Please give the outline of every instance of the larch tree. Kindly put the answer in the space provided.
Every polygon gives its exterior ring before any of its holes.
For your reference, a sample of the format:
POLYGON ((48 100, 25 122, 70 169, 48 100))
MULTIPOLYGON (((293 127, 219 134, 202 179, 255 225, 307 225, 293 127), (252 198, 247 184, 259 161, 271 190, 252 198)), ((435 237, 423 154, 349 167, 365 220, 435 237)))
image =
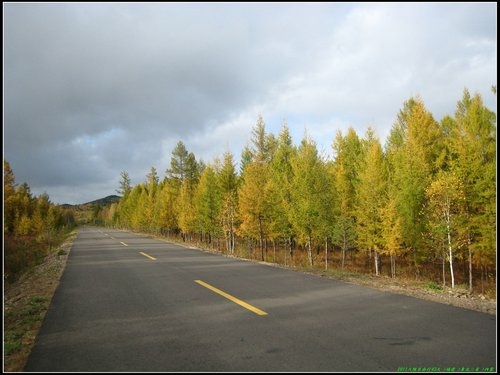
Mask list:
POLYGON ((383 246, 382 223, 382 211, 387 202, 387 180, 385 160, 382 148, 378 139, 368 134, 365 155, 359 175, 359 183, 357 195, 357 241, 360 247, 374 253, 374 260, 375 272, 378 277, 379 273, 380 263, 379 257, 384 251, 383 246))
POLYGON ((137 230, 141 229, 143 222, 143 212, 144 196, 143 191, 144 189, 143 184, 138 184, 134 186, 134 187, 128 197, 127 201, 126 210, 130 216, 129 216, 128 220, 132 229, 137 230))
POLYGON ((247 165, 248 165, 252 162, 253 158, 252 151, 251 151, 249 146, 245 145, 241 153, 240 166, 240 177, 242 177, 244 173, 244 171, 247 165))
POLYGON ((186 173, 188 161, 189 153, 186 148, 183 142, 179 141, 172 152, 172 156, 171 160, 170 167, 166 172, 168 178, 176 180, 180 182, 184 180, 186 173))
POLYGON ((13 172, 8 161, 4 159, 3 166, 4 170, 3 171, 4 188, 3 192, 4 206, 4 233, 10 233, 14 232, 16 215, 15 198, 16 188, 15 177, 13 172))
POLYGON ((266 186, 268 169, 266 164, 255 162, 251 162, 245 169, 242 178, 243 181, 238 193, 239 207, 239 216, 241 223, 237 231, 243 235, 259 241, 259 246, 261 254, 261 260, 264 261, 264 242, 268 231, 269 219, 269 206, 267 197, 265 193, 264 186, 266 186))
POLYGON ((291 185, 293 177, 293 172, 291 162, 296 156, 297 151, 293 143, 286 121, 283 121, 281 132, 277 141, 277 147, 270 165, 270 174, 266 189, 267 194, 270 200, 271 210, 271 219, 270 232, 273 243, 273 249, 277 248, 275 242, 277 238, 282 238, 285 244, 285 253, 284 262, 287 263, 287 254, 292 255, 292 244, 293 228, 289 218, 290 216, 289 212, 294 208, 292 206, 291 185))
POLYGON ((29 187, 26 182, 17 187, 15 197, 16 206, 15 225, 15 230, 16 234, 21 235, 29 235, 32 231, 31 217, 33 216, 35 201, 32 195, 29 187))
POLYGON ((178 185, 178 181, 174 179, 170 179, 166 178, 161 185, 161 188, 157 196, 156 204, 159 215, 160 226, 167 236, 170 236, 177 233, 179 228, 178 221, 178 208, 177 203, 180 189, 178 185))
POLYGON ((141 222, 142 222, 142 226, 145 230, 150 231, 157 232, 159 229, 159 221, 157 217, 155 208, 156 204, 155 204, 158 186, 159 182, 159 178, 155 167, 151 167, 150 172, 146 176, 146 180, 144 185, 141 210, 143 216, 141 222))
POLYGON ((251 156, 251 161, 245 166, 242 176, 242 184, 239 191, 239 215, 241 222, 239 229, 241 233, 252 239, 258 239, 261 256, 261 260, 265 261, 265 250, 267 253, 267 237, 270 221, 270 209, 269 200, 265 188, 268 180, 269 172, 269 164, 272 159, 274 140, 266 134, 264 121, 261 115, 258 120, 252 131, 251 148, 249 148, 251 156))
POLYGON ((391 146, 388 151, 390 182, 398 189, 393 189, 394 194, 390 198, 396 200, 396 205, 400 216, 405 246, 410 250, 416 276, 420 276, 420 263, 428 254, 422 234, 426 232, 426 219, 423 214, 423 210, 426 200, 425 190, 429 185, 437 169, 436 162, 441 146, 439 142, 441 138, 440 129, 437 123, 425 107, 423 102, 420 98, 412 99, 406 102, 390 134, 389 141, 391 146))
POLYGON ((466 218, 465 226, 466 238, 466 249, 469 266, 469 288, 472 289, 473 283, 473 257, 477 258, 481 266, 487 265, 491 266, 495 264, 496 250, 496 115, 484 106, 481 96, 477 94, 472 97, 466 88, 462 100, 458 102, 455 117, 456 126, 454 130, 452 150, 453 158, 451 168, 457 174, 464 186, 466 218))
POLYGON ((129 175, 127 171, 122 171, 120 174, 121 178, 119 184, 119 189, 116 190, 117 193, 126 198, 126 196, 130 193, 131 189, 131 180, 129 175))
POLYGON ((386 202, 386 206, 381 209, 382 230, 383 252, 389 254, 391 263, 391 277, 396 278, 396 257, 402 254, 403 248, 403 237, 401 219, 398 213, 395 199, 391 199, 391 192, 388 192, 388 197, 386 202))
POLYGON ((354 247, 356 243, 357 234, 356 227, 356 204, 357 190, 359 182, 359 170, 362 157, 362 147, 361 142, 354 129, 349 128, 348 132, 344 138, 339 130, 333 144, 333 150, 335 155, 335 159, 332 168, 332 179, 334 182, 332 186, 335 190, 335 199, 333 209, 334 215, 336 219, 332 231, 332 237, 333 243, 341 248, 341 268, 344 270, 346 251, 354 247))
POLYGON ((217 181, 216 173, 213 167, 209 165, 207 165, 201 175, 200 180, 195 195, 196 217, 197 223, 208 243, 213 244, 214 239, 217 239, 217 244, 221 234, 220 217, 220 213, 222 204, 221 195, 217 181))
POLYGON ((194 200, 198 182, 198 178, 186 178, 182 183, 179 196, 177 201, 178 215, 178 223, 184 239, 189 238, 191 240, 196 230, 196 209, 194 200))
POLYGON ((220 211, 222 228, 226 241, 226 249, 229 254, 234 254, 236 238, 235 239, 235 234, 237 223, 238 195, 238 176, 237 176, 232 154, 229 151, 224 154, 221 167, 217 175, 217 179, 222 201, 222 206, 220 211))
POLYGON ((324 162, 318 154, 316 144, 309 137, 305 136, 298 149, 296 157, 291 162, 293 174, 293 178, 291 186, 292 207, 289 211, 291 223, 300 241, 306 245, 310 267, 313 268, 313 257, 312 252, 313 244, 313 240, 323 238, 325 233, 325 219, 328 209, 325 205, 327 203, 325 198, 327 195, 329 188, 324 162))

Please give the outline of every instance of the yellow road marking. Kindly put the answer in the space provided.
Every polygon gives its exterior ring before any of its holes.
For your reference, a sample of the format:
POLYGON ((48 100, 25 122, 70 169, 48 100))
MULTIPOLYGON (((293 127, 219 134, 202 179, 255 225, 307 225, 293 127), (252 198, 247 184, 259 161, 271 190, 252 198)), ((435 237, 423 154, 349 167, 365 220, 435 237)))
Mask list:
POLYGON ((122 242, 119 242, 125 246, 128 246, 126 243, 122 242))
POLYGON ((253 306, 241 300, 222 291, 200 280, 193 280, 197 283, 213 291, 239 305, 259 315, 267 315, 268 313, 253 306))
POLYGON ((143 252, 141 252, 139 253, 151 259, 151 260, 155 260, 157 259, 143 252))
POLYGON ((109 237, 114 240, 116 238, 113 237, 109 237))

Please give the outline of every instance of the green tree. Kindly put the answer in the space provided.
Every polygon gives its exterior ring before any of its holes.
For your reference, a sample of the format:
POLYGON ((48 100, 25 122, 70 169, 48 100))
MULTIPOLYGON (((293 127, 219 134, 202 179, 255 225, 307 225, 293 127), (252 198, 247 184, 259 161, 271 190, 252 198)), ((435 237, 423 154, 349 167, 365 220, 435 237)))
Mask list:
POLYGON ((157 209, 159 213, 160 226, 167 236, 170 236, 177 233, 179 227, 178 222, 179 208, 177 204, 180 190, 178 183, 175 179, 166 179, 162 184, 156 203, 158 208, 157 209))
POLYGON ((265 187, 269 177, 269 165, 274 148, 275 142, 273 137, 267 135, 265 129, 265 124, 261 115, 258 120, 252 131, 252 137, 251 142, 252 146, 249 150, 251 157, 251 161, 246 164, 241 177, 242 183, 239 193, 239 216, 241 220, 239 231, 250 238, 258 240, 261 254, 261 260, 265 260, 265 251, 267 254, 267 236, 269 232, 270 216, 270 212, 269 197, 267 196, 265 187))
POLYGON ((354 129, 350 128, 344 138, 339 130, 333 144, 333 148, 335 159, 332 168, 332 175, 335 197, 333 209, 334 215, 336 219, 332 231, 332 237, 333 243, 341 248, 341 268, 344 269, 347 250, 354 248, 356 244, 357 233, 356 226, 356 204, 357 191, 359 183, 359 174, 360 164, 363 159, 361 142, 354 129))
POLYGON ((401 219, 398 213, 395 199, 391 199, 391 193, 389 192, 389 196, 385 207, 383 207, 381 211, 382 229, 383 250, 385 254, 389 254, 391 262, 391 277, 396 278, 396 257, 402 254, 403 248, 403 237, 401 219))
POLYGON ((243 176, 246 166, 251 163, 253 159, 252 152, 247 144, 243 149, 241 154, 240 171, 240 176, 243 176))
POLYGON ((398 117, 398 121, 394 125, 389 138, 388 156, 390 181, 392 185, 389 189, 395 193, 390 197, 396 200, 396 206, 400 218, 405 246, 410 250, 416 276, 420 276, 420 262, 429 255, 422 234, 426 232, 426 224, 427 220, 423 214, 423 209, 426 202, 425 192, 438 168, 437 161, 442 148, 440 141, 442 137, 438 124, 426 109, 423 102, 420 98, 411 98, 404 106, 398 117))
POLYGON ((11 233, 14 231, 16 214, 15 199, 16 186, 14 173, 13 172, 8 161, 4 159, 3 167, 4 167, 3 175, 4 183, 3 197, 4 199, 4 233, 11 233))
POLYGON ((276 141, 273 135, 266 133, 264 118, 260 114, 256 124, 252 130, 252 135, 250 152, 252 156, 252 161, 263 163, 268 163, 271 161, 273 152, 276 146, 276 141))
POLYGON ((156 205, 157 193, 159 182, 159 178, 155 167, 151 167, 150 172, 146 176, 146 180, 144 184, 144 188, 141 195, 141 200, 140 209, 142 213, 141 226, 143 228, 147 231, 152 231, 158 233, 160 225, 159 214, 156 209, 156 205))
POLYGON ((246 166, 242 178, 243 181, 238 194, 239 206, 239 217, 241 221, 238 232, 245 236, 259 241, 259 246, 261 254, 261 260, 264 261, 264 242, 268 231, 269 219, 269 209, 268 200, 265 193, 264 187, 267 181, 268 169, 266 164, 256 162, 252 162, 246 166))
POLYGON ((283 121, 281 132, 278 139, 275 153, 270 165, 270 175, 266 187, 266 191, 270 201, 270 236, 274 241, 278 238, 283 238, 285 245, 285 265, 287 262, 287 255, 288 251, 292 256, 292 244, 293 228, 290 219, 290 211, 293 209, 292 204, 292 187, 293 171, 291 162, 296 156, 297 151, 293 143, 286 121, 283 121))
POLYGON ((115 191, 123 197, 125 197, 130 193, 131 189, 131 180, 127 171, 123 171, 120 173, 121 179, 119 183, 119 188, 115 191))
POLYGON ((481 96, 477 94, 472 97, 466 88, 462 100, 457 103, 453 136, 451 169, 455 172, 464 186, 466 218, 463 229, 466 233, 467 240, 465 245, 469 264, 469 288, 472 289, 473 280, 473 258, 475 257, 481 265, 494 265, 496 256, 496 115, 484 106, 481 96))
POLYGON ((368 133, 365 155, 359 175, 359 183, 357 195, 357 240, 360 247, 374 253, 375 274, 379 276, 379 254, 383 252, 382 217, 382 210, 386 206, 387 198, 387 180, 385 162, 382 148, 379 141, 368 133))
POLYGON ((223 157, 223 162, 217 176, 218 184, 221 195, 222 206, 221 209, 221 221, 222 229, 224 233, 226 241, 226 249, 229 254, 234 254, 235 246, 235 234, 237 222, 238 198, 238 178, 233 160, 233 156, 230 152, 226 152, 223 157))
POLYGON ((188 166, 188 161, 189 153, 186 148, 183 142, 179 141, 176 146, 172 152, 172 155, 170 167, 167 171, 167 177, 182 182, 185 178, 188 166))
POLYGON ((292 161, 293 178, 291 191, 293 208, 290 211, 290 220, 300 241, 306 245, 310 267, 313 268, 313 258, 312 254, 313 240, 323 238, 325 234, 325 217, 328 211, 325 198, 329 189, 325 165, 318 154, 316 143, 306 136, 302 141, 296 156, 292 161))
POLYGON ((217 181, 216 173, 213 167, 209 165, 204 170, 201 175, 199 184, 198 184, 195 198, 196 208, 196 218, 202 233, 204 233, 209 243, 213 243, 213 239, 217 239, 217 244, 221 233, 220 219, 220 213, 222 204, 221 195, 217 181))

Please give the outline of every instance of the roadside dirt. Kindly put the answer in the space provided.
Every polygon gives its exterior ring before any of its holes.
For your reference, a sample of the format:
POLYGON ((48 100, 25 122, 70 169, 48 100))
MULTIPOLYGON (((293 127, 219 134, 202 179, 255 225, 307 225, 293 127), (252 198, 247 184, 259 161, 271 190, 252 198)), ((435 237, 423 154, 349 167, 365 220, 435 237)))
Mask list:
MULTIPOLYGON (((62 246, 46 257, 43 263, 36 267, 13 284, 7 285, 4 279, 4 372, 18 372, 23 370, 54 293, 58 285, 76 234, 74 232, 62 246)), ((447 288, 440 290, 429 289, 428 284, 374 276, 353 274, 336 274, 321 272, 313 272, 319 277, 324 277, 374 288, 389 292, 402 294, 446 304, 496 315, 496 300, 482 295, 471 295, 467 290, 458 288, 453 289, 447 288)))
POLYGON ((346 277, 343 281, 394 293, 401 294, 454 306, 486 313, 496 315, 496 299, 492 299, 482 294, 472 294, 466 289, 459 287, 452 288, 448 287, 437 289, 428 287, 436 285, 428 282, 404 281, 387 277, 379 277, 364 275, 356 276, 350 277, 346 277))
POLYGON ((76 231, 57 249, 47 256, 42 263, 31 270, 14 283, 8 284, 4 281, 4 372, 18 372, 23 370, 45 316, 62 274, 73 242, 76 237, 76 231))

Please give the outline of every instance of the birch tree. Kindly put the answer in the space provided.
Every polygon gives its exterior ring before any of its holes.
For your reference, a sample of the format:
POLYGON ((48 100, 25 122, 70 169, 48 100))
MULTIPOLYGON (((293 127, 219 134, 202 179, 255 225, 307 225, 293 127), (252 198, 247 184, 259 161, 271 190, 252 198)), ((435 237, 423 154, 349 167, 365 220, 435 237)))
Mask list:
POLYGON ((439 174, 426 190, 426 194, 429 201, 429 210, 431 219, 436 222, 441 223, 447 242, 449 267, 450 271, 452 289, 455 285, 455 280, 453 267, 454 249, 458 241, 455 237, 458 232, 459 220, 457 219, 460 215, 461 209, 464 205, 465 197, 463 190, 463 186, 459 178, 454 174, 450 172, 444 172, 439 174))

